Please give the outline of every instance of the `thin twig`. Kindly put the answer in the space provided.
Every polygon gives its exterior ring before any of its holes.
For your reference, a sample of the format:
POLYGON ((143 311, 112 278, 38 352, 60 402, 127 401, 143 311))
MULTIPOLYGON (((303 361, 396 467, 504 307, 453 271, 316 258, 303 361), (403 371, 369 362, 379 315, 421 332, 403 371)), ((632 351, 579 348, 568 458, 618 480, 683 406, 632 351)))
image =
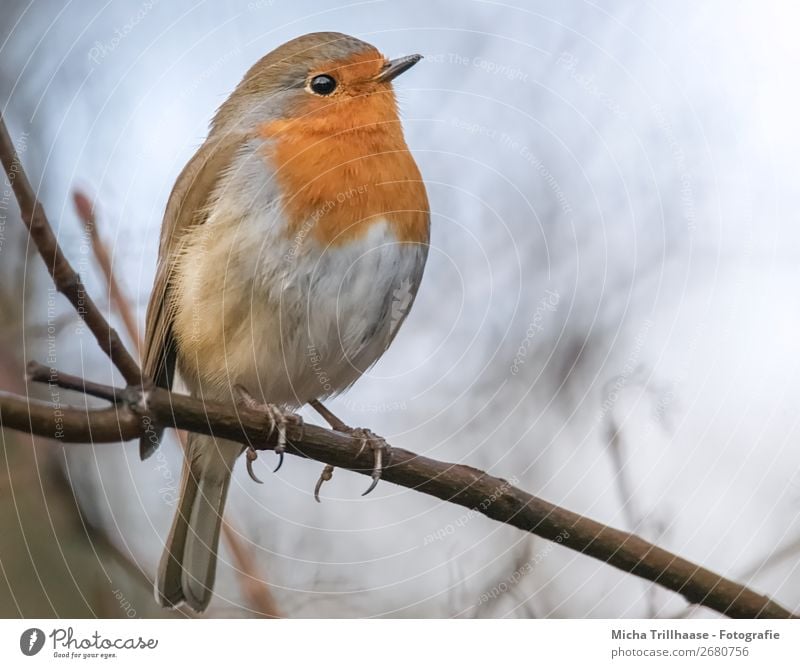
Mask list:
POLYGON ((121 394, 125 392, 116 388, 86 380, 81 377, 64 373, 42 364, 32 359, 28 364, 26 370, 27 377, 30 381, 53 384, 65 389, 79 392, 115 403, 121 399, 121 394))
POLYGON ((141 353, 141 343, 136 324, 136 319, 130 304, 123 293, 113 271, 111 256, 101 238, 98 228, 95 207, 84 193, 76 189, 73 193, 73 199, 78 216, 90 237, 94 255, 105 277, 111 303, 116 309, 122 320, 129 337, 137 353, 141 353))

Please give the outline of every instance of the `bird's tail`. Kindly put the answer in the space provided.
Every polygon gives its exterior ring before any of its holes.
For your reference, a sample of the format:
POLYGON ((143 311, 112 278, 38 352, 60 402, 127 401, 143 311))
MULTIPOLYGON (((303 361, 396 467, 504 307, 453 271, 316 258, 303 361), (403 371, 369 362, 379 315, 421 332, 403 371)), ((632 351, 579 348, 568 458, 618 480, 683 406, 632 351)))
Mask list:
POLYGON ((218 547, 223 511, 231 476, 232 467, 242 448, 241 444, 198 434, 189 434, 180 499, 159 568, 156 583, 156 599, 163 606, 172 608, 183 602, 197 612, 205 611, 212 596, 215 577, 218 547))

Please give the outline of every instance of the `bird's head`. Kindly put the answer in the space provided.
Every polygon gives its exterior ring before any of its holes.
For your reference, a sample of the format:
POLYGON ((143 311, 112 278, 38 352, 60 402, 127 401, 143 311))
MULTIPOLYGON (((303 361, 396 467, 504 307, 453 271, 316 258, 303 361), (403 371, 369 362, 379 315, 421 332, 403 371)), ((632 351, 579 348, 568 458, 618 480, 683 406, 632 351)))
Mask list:
POLYGON ((251 129, 276 120, 302 123, 305 132, 317 130, 327 135, 355 128, 369 129, 398 121, 397 107, 391 81, 421 60, 420 54, 389 60, 373 46, 356 38, 339 33, 324 32, 305 35, 289 41, 266 55, 250 69, 232 95, 221 107, 214 121, 214 130, 251 129))

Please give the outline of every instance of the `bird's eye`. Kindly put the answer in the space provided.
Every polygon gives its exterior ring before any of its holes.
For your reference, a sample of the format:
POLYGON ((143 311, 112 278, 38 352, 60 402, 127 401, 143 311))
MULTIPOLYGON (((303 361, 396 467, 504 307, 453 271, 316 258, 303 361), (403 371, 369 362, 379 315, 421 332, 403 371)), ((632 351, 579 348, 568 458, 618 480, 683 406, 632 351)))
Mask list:
POLYGON ((329 95, 336 89, 337 83, 335 79, 329 75, 325 74, 314 76, 310 83, 310 88, 313 93, 320 95, 329 95))

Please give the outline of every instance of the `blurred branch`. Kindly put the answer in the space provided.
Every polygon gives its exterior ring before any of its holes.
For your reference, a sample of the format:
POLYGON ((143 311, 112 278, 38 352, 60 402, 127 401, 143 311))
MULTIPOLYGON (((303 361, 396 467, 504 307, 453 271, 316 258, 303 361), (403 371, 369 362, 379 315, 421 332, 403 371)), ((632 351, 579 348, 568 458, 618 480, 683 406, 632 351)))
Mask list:
POLYGON ((270 590, 264 580, 257 576, 258 568, 252 553, 248 548, 245 542, 226 519, 222 524, 222 533, 227 542, 236 565, 236 573, 239 579, 240 586, 255 611, 264 617, 273 618, 283 617, 270 590))
MULTIPOLYGON (((69 388, 91 388, 92 394, 111 401, 113 406, 104 409, 70 408, 0 392, 0 426, 70 442, 118 442, 146 436, 154 429, 171 427, 233 440, 260 450, 274 449, 278 442, 269 417, 247 407, 203 401, 149 385, 142 387, 138 366, 83 289, 81 282, 62 254, 40 204, 36 201, 0 116, 0 153, 30 232, 58 287, 81 313, 106 354, 116 363, 128 385, 125 389, 87 382, 32 362, 28 370, 31 379, 69 388)), ((382 479, 480 512, 486 516, 555 542, 678 592, 690 602, 701 604, 732 617, 788 618, 794 615, 768 598, 675 555, 632 534, 617 530, 528 494, 503 480, 471 467, 431 459, 394 447, 382 479)), ((373 455, 363 447, 360 439, 312 425, 288 424, 288 453, 371 476, 373 455)))
MULTIPOLYGON (((619 494, 623 513, 627 524, 631 531, 644 532, 646 528, 644 520, 635 505, 633 488, 629 479, 627 466, 624 454, 621 430, 612 413, 608 421, 607 435, 608 451, 610 455, 612 466, 615 472, 614 483, 619 494)), ((648 617, 653 618, 657 616, 657 603, 656 598, 658 590, 650 584, 645 589, 645 594, 648 617)))
POLYGON ((73 199, 78 216, 90 237, 94 255, 104 275, 108 289, 111 304, 115 307, 121 318, 131 341, 137 353, 141 353, 141 344, 136 324, 136 320, 129 302, 124 296, 113 272, 111 257, 99 234, 94 206, 83 192, 76 189, 73 193, 73 199))

